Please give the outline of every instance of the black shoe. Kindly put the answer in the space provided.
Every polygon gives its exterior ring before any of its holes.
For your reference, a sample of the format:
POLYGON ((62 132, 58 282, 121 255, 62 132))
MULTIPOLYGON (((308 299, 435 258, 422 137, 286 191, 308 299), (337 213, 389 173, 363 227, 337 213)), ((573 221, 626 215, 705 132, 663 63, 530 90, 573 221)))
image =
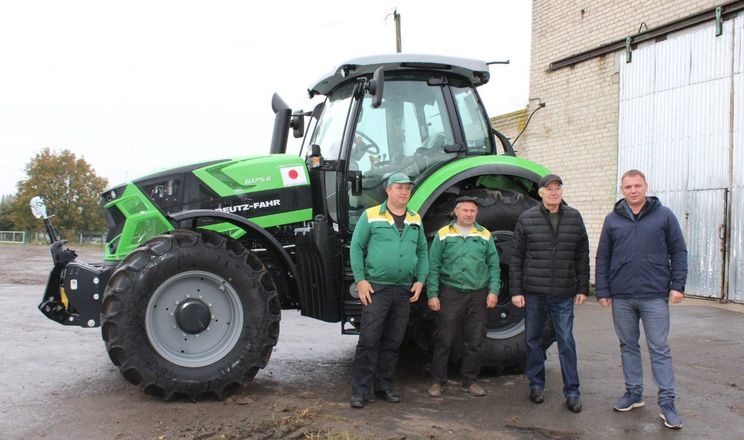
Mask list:
POLYGON ((394 403, 399 403, 401 400, 400 396, 388 390, 384 390, 380 391, 375 391, 375 396, 379 399, 387 402, 394 403))
POLYGON ((536 389, 531 389, 530 393, 529 398, 532 402, 536 404, 540 404, 544 402, 544 397, 543 390, 538 388, 534 388, 536 389))
POLYGON ((352 396, 350 400, 350 406, 353 408, 360 409, 364 407, 365 405, 365 400, 364 396, 358 395, 352 395, 352 396))
POLYGON ((582 411, 583 407, 581 402, 579 396, 572 396, 567 398, 566 403, 567 406, 569 410, 575 413, 578 413, 582 411))

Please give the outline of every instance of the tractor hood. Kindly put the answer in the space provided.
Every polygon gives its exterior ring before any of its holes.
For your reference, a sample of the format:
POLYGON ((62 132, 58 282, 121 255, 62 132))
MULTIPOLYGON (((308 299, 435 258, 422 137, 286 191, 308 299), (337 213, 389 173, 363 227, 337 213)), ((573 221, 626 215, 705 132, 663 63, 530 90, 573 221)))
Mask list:
MULTIPOLYGON (((213 164, 193 170, 193 174, 201 181, 199 195, 200 199, 198 209, 210 209, 235 214, 248 219, 263 227, 270 227, 305 221, 312 218, 310 180, 304 160, 296 156, 283 154, 272 155, 239 159, 213 164)), ((196 209, 193 205, 183 208, 196 209)))
MULTIPOLYGON (((291 155, 278 154, 274 155, 215 161, 179 167, 136 179, 132 183, 108 190, 102 194, 109 231, 106 259, 120 260, 145 240, 174 228, 168 215, 191 210, 211 210, 240 216, 264 228, 279 227, 298 224, 312 219, 312 199, 308 171, 302 159, 291 155)), ((199 225, 236 237, 241 234, 233 225, 208 222, 199 225)))
POLYGON ((246 158, 226 161, 196 169, 192 172, 213 191, 223 198, 243 193, 276 190, 284 188, 309 186, 308 172, 302 159, 296 156, 282 154, 246 158))

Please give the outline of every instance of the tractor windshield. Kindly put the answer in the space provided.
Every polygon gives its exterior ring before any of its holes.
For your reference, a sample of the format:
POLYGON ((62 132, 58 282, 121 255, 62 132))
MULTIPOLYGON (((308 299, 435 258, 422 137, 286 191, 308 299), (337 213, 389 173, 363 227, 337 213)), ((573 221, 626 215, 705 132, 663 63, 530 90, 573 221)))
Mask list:
POLYGON ((349 155, 349 169, 362 171, 362 196, 351 199, 352 210, 355 202, 358 208, 370 207, 385 199, 384 180, 393 172, 403 172, 415 181, 422 175, 461 154, 482 154, 494 151, 486 116, 472 87, 455 87, 447 81, 428 81, 423 77, 406 75, 386 77, 382 105, 378 108, 372 108, 372 96, 366 95, 362 103, 349 155))
MULTIPOLYGON (((335 188, 333 181, 339 177, 336 173, 345 173, 340 167, 344 163, 349 170, 361 173, 361 194, 352 190, 349 182, 348 200, 349 218, 353 219, 360 210, 381 203, 386 197, 384 181, 393 172, 403 172, 415 181, 444 163, 463 155, 490 154, 495 151, 487 117, 473 87, 461 77, 433 77, 428 73, 408 72, 386 75, 382 104, 375 109, 372 105, 372 96, 366 93, 357 107, 353 96, 356 82, 351 81, 338 87, 328 95, 316 127, 310 138, 309 145, 318 145, 325 161, 335 162, 336 166, 325 167, 327 188, 335 188), (344 133, 352 133, 349 145, 344 145, 344 133)), ((331 216, 336 217, 336 193, 332 192, 326 195, 331 216)))

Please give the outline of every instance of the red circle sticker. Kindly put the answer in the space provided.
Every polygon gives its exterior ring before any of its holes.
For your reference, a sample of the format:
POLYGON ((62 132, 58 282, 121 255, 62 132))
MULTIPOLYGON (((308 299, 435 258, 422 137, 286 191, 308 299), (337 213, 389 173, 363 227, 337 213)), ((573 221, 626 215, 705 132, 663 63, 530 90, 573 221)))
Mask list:
POLYGON ((288 172, 288 176, 290 179, 294 179, 298 178, 298 174, 297 170, 293 169, 288 172))

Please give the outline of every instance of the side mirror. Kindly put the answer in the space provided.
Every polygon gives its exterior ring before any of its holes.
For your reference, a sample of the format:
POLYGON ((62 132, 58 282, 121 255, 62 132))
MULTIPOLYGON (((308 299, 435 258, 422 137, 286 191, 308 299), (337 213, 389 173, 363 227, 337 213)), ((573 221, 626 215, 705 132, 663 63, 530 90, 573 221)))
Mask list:
POLYGON ((383 96, 384 84, 384 72, 383 67, 380 67, 374 71, 373 78, 369 84, 368 89, 370 93, 373 97, 372 102, 372 107, 377 108, 381 105, 383 96))
POLYGON ((293 138, 299 138, 303 137, 304 133, 304 115, 302 110, 293 112, 292 117, 291 117, 289 126, 293 131, 293 138))
POLYGON ((34 196, 30 201, 29 205, 32 212, 35 218, 40 219, 46 219, 48 218, 45 204, 42 198, 38 196, 34 196))

